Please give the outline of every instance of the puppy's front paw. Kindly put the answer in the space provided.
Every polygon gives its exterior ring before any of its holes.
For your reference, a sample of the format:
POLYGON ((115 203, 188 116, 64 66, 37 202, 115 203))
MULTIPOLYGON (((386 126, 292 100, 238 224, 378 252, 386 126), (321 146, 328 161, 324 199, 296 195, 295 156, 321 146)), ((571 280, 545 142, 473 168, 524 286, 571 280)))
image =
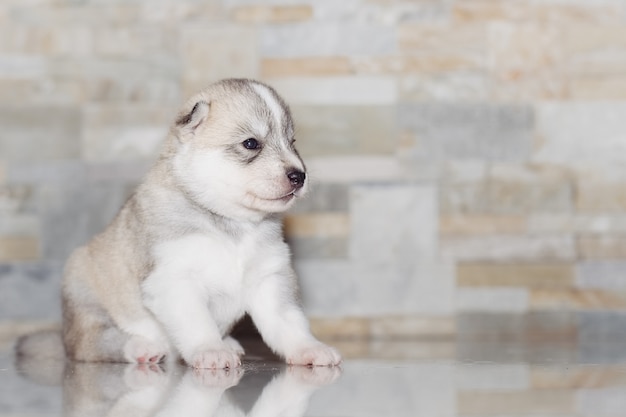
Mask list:
POLYGON ((342 359, 339 353, 333 348, 319 342, 312 345, 306 346, 297 350, 293 353, 288 355, 286 359, 288 364, 293 365, 316 366, 336 366, 340 364, 342 359))
POLYGON ((202 349, 195 353, 187 362, 191 367, 199 369, 224 369, 228 368, 230 369, 240 367, 242 363, 237 351, 231 349, 227 347, 212 349, 202 349))
POLYGON ((155 342, 140 336, 131 336, 124 347, 124 356, 127 361, 131 363, 143 364, 150 363, 154 364, 159 363, 163 360, 168 353, 169 349, 166 343, 155 342))

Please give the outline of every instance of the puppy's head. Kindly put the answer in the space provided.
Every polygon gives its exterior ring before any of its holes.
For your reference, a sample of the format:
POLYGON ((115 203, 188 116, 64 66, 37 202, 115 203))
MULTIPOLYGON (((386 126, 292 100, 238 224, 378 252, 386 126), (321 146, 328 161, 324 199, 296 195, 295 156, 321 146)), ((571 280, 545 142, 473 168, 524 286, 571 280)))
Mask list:
POLYGON ((256 81, 241 79, 222 80, 192 97, 182 109, 171 131, 170 150, 174 175, 178 184, 190 198, 202 206, 223 216, 240 219, 260 219, 270 213, 282 212, 289 208, 307 189, 306 169, 294 145, 294 128, 289 108, 282 99, 271 87, 256 81))

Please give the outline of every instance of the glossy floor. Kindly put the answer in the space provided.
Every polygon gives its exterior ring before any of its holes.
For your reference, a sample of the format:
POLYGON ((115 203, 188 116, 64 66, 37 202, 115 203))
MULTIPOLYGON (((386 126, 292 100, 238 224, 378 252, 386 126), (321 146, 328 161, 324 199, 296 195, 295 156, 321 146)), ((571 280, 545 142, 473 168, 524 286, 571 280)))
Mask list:
POLYGON ((114 364, 66 364, 58 362, 16 362, 8 343, 0 349, 0 417, 63 416, 230 416, 334 416, 404 416, 419 417, 492 416, 626 417, 626 346, 618 344, 591 346, 517 345, 440 342, 397 342, 393 343, 346 343, 339 347, 353 359, 347 359, 341 369, 290 367, 258 355, 250 355, 240 371, 194 371, 181 366, 137 366, 114 364))

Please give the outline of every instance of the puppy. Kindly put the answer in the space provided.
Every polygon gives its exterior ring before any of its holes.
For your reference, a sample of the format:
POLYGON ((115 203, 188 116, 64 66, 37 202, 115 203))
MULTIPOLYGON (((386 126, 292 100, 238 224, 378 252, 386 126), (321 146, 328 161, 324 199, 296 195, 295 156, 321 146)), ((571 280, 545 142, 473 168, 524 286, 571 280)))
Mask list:
POLYGON ((333 366, 342 361, 337 351, 320 342, 310 333, 307 320, 298 304, 296 278, 290 262, 290 252, 283 239, 280 215, 307 191, 306 169, 294 145, 294 127, 288 106, 272 88, 259 82, 245 79, 230 79, 215 83, 191 98, 183 107, 171 129, 158 160, 145 179, 108 227, 86 245, 75 250, 67 262, 62 287, 63 321, 63 342, 66 355, 76 361, 153 363, 178 355, 190 366, 196 368, 233 368, 241 365, 242 348, 229 334, 230 329, 246 312, 250 315, 267 345, 289 363, 296 365, 333 366))

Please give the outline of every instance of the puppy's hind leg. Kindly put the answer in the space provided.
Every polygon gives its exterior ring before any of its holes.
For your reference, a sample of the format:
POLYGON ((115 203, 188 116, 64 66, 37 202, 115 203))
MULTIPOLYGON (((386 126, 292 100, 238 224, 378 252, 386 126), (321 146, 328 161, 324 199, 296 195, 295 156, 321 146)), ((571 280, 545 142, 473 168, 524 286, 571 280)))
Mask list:
POLYGON ((148 338, 135 334, 131 334, 117 327, 112 320, 103 315, 87 312, 79 314, 71 314, 66 311, 64 318, 64 329, 63 336, 65 349, 69 358, 79 361, 96 362, 159 363, 168 352, 167 346, 154 342, 148 338))

